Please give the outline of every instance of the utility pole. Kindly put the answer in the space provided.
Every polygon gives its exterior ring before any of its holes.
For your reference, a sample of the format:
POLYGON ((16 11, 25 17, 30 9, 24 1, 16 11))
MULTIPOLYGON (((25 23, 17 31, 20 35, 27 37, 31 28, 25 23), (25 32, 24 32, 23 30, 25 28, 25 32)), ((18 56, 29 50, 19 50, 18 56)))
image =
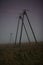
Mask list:
POLYGON ((25 30, 29 43, 30 41, 26 28, 24 22, 24 15, 25 15, 28 21, 28 23, 32 32, 35 42, 37 43, 37 40, 32 27, 28 17, 25 9, 20 17, 19 15, 19 19, 18 22, 16 35, 15 40, 15 44, 16 44, 18 32, 19 28, 19 23, 21 18, 22 23, 21 26, 20 37, 19 41, 19 45, 21 45, 21 41, 23 28, 23 25, 25 30))
POLYGON ((10 43, 13 43, 13 36, 12 38, 13 33, 10 33, 10 43))
POLYGON ((21 44, 22 33, 23 29, 23 24, 24 16, 23 14, 23 18, 21 17, 22 22, 21 26, 21 30, 20 35, 19 44, 21 44))
POLYGON ((32 27, 28 17, 25 9, 23 12, 23 15, 25 15, 27 19, 31 30, 36 43, 37 43, 37 40, 32 27))
POLYGON ((16 44, 17 38, 19 27, 19 25, 21 17, 20 15, 18 21, 17 30, 15 40, 15 46, 16 44))

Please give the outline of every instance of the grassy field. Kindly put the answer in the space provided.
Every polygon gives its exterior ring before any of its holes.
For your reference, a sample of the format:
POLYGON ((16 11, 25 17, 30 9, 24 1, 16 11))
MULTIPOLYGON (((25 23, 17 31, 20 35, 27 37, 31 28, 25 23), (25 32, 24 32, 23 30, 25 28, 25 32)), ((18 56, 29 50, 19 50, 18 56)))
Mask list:
POLYGON ((17 44, 18 45, 10 44, 0 44, 0 65, 43 65, 43 42, 39 42, 41 43, 25 43, 20 46, 17 44))

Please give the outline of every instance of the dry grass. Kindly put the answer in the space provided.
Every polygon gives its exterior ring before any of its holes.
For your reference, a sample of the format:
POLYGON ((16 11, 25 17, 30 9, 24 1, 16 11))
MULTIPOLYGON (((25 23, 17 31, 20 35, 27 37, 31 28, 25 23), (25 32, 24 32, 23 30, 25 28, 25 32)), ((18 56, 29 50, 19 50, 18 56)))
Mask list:
POLYGON ((0 44, 0 65, 43 65, 43 42, 38 43, 37 44, 35 43, 26 43, 25 45, 25 43, 20 46, 17 44, 16 46, 13 44, 0 44))

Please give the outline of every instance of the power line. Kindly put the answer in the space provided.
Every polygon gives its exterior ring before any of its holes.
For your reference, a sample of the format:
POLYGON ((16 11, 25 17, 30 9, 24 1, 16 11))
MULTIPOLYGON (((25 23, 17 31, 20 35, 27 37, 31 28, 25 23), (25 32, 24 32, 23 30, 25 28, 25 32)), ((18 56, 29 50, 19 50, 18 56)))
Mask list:
POLYGON ((14 41, 13 37, 13 33, 10 33, 10 43, 13 43, 14 41))

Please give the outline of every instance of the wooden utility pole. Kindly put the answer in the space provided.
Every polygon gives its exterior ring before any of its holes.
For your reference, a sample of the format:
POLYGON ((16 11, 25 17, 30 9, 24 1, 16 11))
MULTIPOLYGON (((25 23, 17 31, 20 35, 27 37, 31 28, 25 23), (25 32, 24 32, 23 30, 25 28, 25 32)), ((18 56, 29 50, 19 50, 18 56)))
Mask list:
POLYGON ((21 18, 22 23, 21 26, 20 37, 19 41, 19 45, 21 45, 21 39, 22 37, 23 25, 25 30, 29 43, 30 41, 26 28, 24 22, 24 15, 25 15, 27 19, 31 30, 35 41, 37 44, 37 40, 32 27, 28 17, 25 9, 22 14, 22 16, 19 16, 19 18, 17 28, 16 36, 15 40, 15 44, 16 44, 18 32, 19 28, 19 23, 21 18))

